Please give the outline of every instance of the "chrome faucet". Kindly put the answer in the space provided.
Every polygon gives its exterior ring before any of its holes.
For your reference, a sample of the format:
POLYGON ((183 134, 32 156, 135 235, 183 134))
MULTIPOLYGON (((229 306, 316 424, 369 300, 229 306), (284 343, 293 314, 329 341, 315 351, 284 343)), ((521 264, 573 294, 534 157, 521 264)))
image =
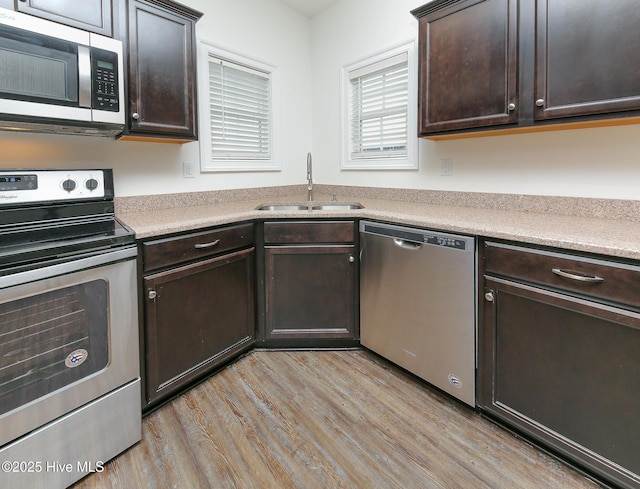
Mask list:
POLYGON ((307 176, 308 184, 307 188, 308 192, 308 200, 309 202, 313 201, 313 190, 312 167, 312 157, 310 151, 307 155, 307 176))

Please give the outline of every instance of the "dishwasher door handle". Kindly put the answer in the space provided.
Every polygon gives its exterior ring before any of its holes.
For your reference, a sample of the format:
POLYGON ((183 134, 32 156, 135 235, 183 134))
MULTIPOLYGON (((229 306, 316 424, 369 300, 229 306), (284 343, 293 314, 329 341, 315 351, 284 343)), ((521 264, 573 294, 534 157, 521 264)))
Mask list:
POLYGON ((408 250, 419 250, 422 246, 422 244, 409 241, 406 241, 398 238, 394 238, 394 243, 397 247, 402 248, 408 250))

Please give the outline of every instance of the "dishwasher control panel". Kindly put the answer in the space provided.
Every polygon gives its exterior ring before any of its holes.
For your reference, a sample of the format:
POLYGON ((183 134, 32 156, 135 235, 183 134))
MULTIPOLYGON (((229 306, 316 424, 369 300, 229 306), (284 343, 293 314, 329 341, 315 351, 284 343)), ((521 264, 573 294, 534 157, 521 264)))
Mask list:
POLYGON ((457 249, 466 250, 467 242, 456 238, 438 235, 423 234, 424 243, 453 248, 457 249))
POLYGON ((445 233, 404 227, 385 224, 379 224, 363 221, 360 225, 361 232, 383 236, 414 243, 420 243, 456 249, 464 251, 474 251, 474 240, 470 236, 469 238, 457 235, 452 235, 445 233))

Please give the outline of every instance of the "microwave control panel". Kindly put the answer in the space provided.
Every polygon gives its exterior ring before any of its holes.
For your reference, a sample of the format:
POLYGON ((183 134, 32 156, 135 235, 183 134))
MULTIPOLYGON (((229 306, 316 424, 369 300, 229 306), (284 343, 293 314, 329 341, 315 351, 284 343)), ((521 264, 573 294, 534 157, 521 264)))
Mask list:
POLYGON ((92 108, 102 110, 117 112, 119 111, 119 102, 118 78, 120 74, 118 72, 118 61, 116 53, 92 47, 91 52, 92 80, 92 108))

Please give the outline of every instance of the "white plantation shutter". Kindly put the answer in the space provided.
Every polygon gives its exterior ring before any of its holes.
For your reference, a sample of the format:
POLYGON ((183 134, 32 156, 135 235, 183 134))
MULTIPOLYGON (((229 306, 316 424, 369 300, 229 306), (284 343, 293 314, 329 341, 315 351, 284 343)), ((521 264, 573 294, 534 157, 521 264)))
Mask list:
POLYGON ((209 97, 211 149, 211 158, 225 160, 270 160, 272 153, 271 96, 271 83, 270 74, 209 55, 209 97))
POLYGON ((405 52, 349 72, 350 87, 351 151, 351 159, 394 158, 406 157, 408 152, 407 144, 408 132, 408 97, 409 81, 408 56, 405 52))

